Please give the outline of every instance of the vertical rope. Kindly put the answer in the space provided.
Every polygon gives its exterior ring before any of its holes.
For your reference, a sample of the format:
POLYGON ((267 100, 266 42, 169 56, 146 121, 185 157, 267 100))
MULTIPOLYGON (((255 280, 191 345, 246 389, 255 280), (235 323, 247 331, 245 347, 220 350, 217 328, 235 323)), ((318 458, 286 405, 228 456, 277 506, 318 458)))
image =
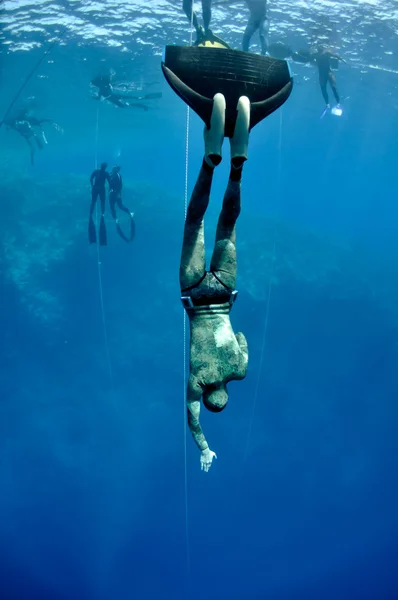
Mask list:
MULTIPOLYGON (((187 362, 187 319, 185 310, 183 310, 183 383, 184 387, 183 400, 183 415, 184 423, 183 427, 184 443, 184 482, 185 504, 185 523, 186 545, 186 555, 187 581, 189 582, 191 574, 189 533, 188 495, 188 476, 187 453, 187 362)), ((187 106, 186 113, 185 144, 185 173, 184 196, 184 224, 187 216, 188 198, 188 186, 189 164, 189 141, 190 111, 189 106, 187 106)), ((192 46, 193 12, 193 2, 192 0, 190 30, 190 37, 189 46, 192 46)))
MULTIPOLYGON (((107 361, 109 376, 112 390, 114 387, 114 383, 112 366, 108 338, 105 314, 105 311, 103 295, 103 289, 101 268, 100 249, 98 242, 97 244, 97 262, 99 286, 102 321, 107 361)), ((95 169, 98 169, 98 156, 99 134, 99 121, 100 109, 98 105, 96 118, 95 141, 95 169)), ((98 232, 98 200, 96 206, 96 222, 95 227, 98 232)))
POLYGON ((246 462, 249 448, 253 425, 255 412, 261 379, 261 374, 264 358, 266 342, 266 338, 269 320, 270 308, 272 295, 274 274, 276 259, 277 233, 277 220, 279 219, 280 207, 280 198, 282 190, 281 182, 282 164, 282 137, 283 111, 280 110, 278 153, 277 189, 274 219, 275 219, 273 231, 271 267, 269 281, 263 327, 262 343, 261 348, 259 365, 255 389, 253 405, 250 419, 246 445, 243 462, 246 462))

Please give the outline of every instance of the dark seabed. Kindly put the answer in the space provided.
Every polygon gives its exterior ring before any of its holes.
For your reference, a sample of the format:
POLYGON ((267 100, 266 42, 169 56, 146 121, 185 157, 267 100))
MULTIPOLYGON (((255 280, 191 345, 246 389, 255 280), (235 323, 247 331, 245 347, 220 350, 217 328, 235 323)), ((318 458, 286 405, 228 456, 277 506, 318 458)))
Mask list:
MULTIPOLYGON (((229 384, 229 407, 221 416, 202 412, 204 431, 218 457, 207 475, 200 470, 199 453, 185 426, 184 383, 184 320, 177 277, 183 229, 186 162, 186 108, 165 83, 160 68, 164 44, 189 44, 189 27, 179 1, 127 0, 37 2, 18 0, 2 3, 0 118, 53 39, 58 41, 33 74, 13 108, 30 107, 36 116, 53 119, 64 131, 45 126, 48 143, 30 165, 28 144, 12 129, 1 127, 0 199, 0 597, 5 600, 390 600, 398 599, 398 218, 396 177, 398 160, 398 13, 395 1, 269 2, 271 42, 284 40, 297 50, 321 40, 347 58, 337 73, 344 115, 319 118, 323 108, 315 67, 290 63, 295 86, 287 103, 253 130, 243 177, 242 211, 238 224, 239 298, 230 317, 235 330, 246 333, 251 357, 246 380, 229 384), (122 165, 124 202, 135 212, 136 239, 129 245, 118 236, 107 206, 108 247, 88 245, 89 178, 97 160, 122 165), (145 102, 148 109, 123 110, 92 98, 91 78, 110 69, 137 95, 162 93, 162 98, 145 102)), ((212 26, 232 46, 239 49, 248 14, 245 2, 214 2, 212 26)), ((203 156, 202 121, 191 111, 188 141, 188 192, 192 191, 203 156)), ((206 239, 212 242, 228 173, 229 148, 226 142, 223 162, 216 172, 207 222, 206 239)), ((255 36, 252 51, 260 51, 255 36)))

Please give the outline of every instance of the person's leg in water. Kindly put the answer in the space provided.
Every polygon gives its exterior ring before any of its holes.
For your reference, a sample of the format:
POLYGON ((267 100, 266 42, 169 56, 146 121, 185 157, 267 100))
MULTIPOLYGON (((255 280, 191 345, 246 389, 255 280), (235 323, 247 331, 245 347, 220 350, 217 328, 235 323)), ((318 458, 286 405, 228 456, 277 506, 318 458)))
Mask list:
POLYGON ((249 20, 243 35, 242 46, 242 50, 248 52, 250 45, 250 41, 253 35, 258 28, 259 24, 258 19, 252 14, 250 14, 249 20))
POLYGON ((261 54, 265 56, 268 52, 269 42, 269 20, 270 19, 266 18, 261 21, 259 28, 259 33, 261 48, 261 54))
POLYGON ((43 149, 43 143, 41 139, 35 134, 33 134, 33 137, 36 143, 37 147, 41 150, 43 149))
POLYGON ((105 187, 99 189, 98 194, 100 199, 101 207, 101 211, 100 228, 99 233, 100 241, 100 245, 105 246, 107 245, 107 236, 104 216, 105 214, 105 208, 106 200, 105 187))
POLYGON ((329 105, 329 98, 328 94, 327 89, 328 76, 320 72, 319 77, 319 82, 321 90, 322 96, 328 108, 329 105))
POLYGON ((105 188, 100 188, 99 192, 98 193, 100 199, 101 207, 101 217, 104 217, 105 214, 106 200, 105 188))
POLYGON ((115 206, 117 205, 119 209, 127 214, 131 217, 135 216, 122 202, 121 193, 111 190, 109 198, 110 204, 110 208, 112 216, 118 223, 118 218, 116 212, 115 206))
POLYGON ((209 201, 214 169, 221 161, 221 151, 224 134, 225 112, 225 97, 217 93, 213 102, 213 108, 209 131, 205 126, 205 155, 200 172, 189 203, 185 222, 183 243, 180 266, 180 286, 182 291, 194 286, 202 279, 206 272, 204 232, 204 217, 209 201))
POLYGON ((211 34, 210 26, 211 18, 211 4, 212 0, 202 0, 202 11, 204 27, 205 35, 207 35, 211 34))
POLYGON ((90 211, 89 215, 91 219, 95 208, 98 196, 100 193, 98 189, 94 187, 92 189, 92 199, 90 207, 90 211))
POLYGON ((99 192, 98 188, 92 186, 92 197, 89 214, 88 235, 89 240, 89 244, 96 243, 97 239, 96 229, 94 224, 93 215, 94 209, 96 205, 99 192))
POLYGON ((116 198, 116 202, 119 209, 127 214, 132 217, 134 213, 133 213, 123 204, 121 195, 122 194, 118 193, 116 198))
POLYGON ((231 139, 231 167, 229 179, 217 227, 215 245, 211 261, 210 269, 224 285, 234 290, 236 285, 236 222, 239 216, 241 208, 241 181, 243 164, 247 158, 248 141, 250 120, 250 103, 247 97, 240 97, 237 108, 238 112, 234 135, 231 139))
POLYGON ((190 24, 192 20, 192 23, 196 31, 197 35, 198 38, 202 37, 204 32, 202 27, 199 24, 199 22, 196 14, 193 8, 193 0, 183 0, 183 9, 189 21, 190 24))
POLYGON ((337 88, 337 84, 335 75, 331 70, 328 75, 328 79, 337 104, 340 105, 340 97, 337 88))
POLYGON ((202 166, 189 203, 185 222, 183 243, 180 266, 180 286, 182 291, 193 286, 199 282, 205 274, 206 270, 205 259, 204 224, 204 216, 209 203, 210 193, 213 177, 214 167, 210 166, 204 158, 202 166))
POLYGON ((34 166, 35 150, 35 148, 30 137, 23 136, 27 143, 28 143, 30 150, 30 161, 32 166, 34 166))
POLYGON ((109 201, 111 214, 115 221, 117 220, 117 216, 115 207, 117 198, 117 192, 116 192, 113 190, 111 190, 109 196, 109 201))

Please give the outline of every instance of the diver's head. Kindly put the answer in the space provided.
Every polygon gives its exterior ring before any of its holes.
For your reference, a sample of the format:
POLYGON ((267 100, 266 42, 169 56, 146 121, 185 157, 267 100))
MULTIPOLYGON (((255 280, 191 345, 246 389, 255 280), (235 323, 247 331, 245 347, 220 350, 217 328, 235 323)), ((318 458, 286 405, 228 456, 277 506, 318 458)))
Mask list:
POLYGON ((120 166, 113 166, 112 169, 112 173, 119 173, 120 171, 120 166))
POLYGON ((226 407, 228 400, 228 394, 226 389, 224 385, 218 386, 206 386, 205 390, 203 393, 203 404, 209 411, 214 412, 220 412, 226 407))
POLYGON ((107 167, 108 166, 106 162, 102 162, 104 163, 101 163, 100 168, 101 166, 101 170, 105 170, 107 167))

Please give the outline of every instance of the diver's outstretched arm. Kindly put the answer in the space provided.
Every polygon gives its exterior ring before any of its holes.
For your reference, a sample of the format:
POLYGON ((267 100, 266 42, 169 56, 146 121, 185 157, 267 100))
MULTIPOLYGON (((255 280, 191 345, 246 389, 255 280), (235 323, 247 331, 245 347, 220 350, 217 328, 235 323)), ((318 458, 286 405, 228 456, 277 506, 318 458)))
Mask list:
POLYGON ((195 377, 192 374, 189 379, 187 390, 187 392, 188 425, 195 442, 199 449, 204 452, 209 447, 199 421, 200 409, 200 401, 202 394, 202 389, 195 377))
POLYGON ((201 462, 201 470, 208 472, 212 464, 213 458, 217 458, 216 454, 209 447, 204 435, 199 421, 200 407, 200 401, 202 394, 202 389, 195 377, 191 375, 188 383, 187 396, 188 425, 195 442, 201 451, 200 464, 201 462))

